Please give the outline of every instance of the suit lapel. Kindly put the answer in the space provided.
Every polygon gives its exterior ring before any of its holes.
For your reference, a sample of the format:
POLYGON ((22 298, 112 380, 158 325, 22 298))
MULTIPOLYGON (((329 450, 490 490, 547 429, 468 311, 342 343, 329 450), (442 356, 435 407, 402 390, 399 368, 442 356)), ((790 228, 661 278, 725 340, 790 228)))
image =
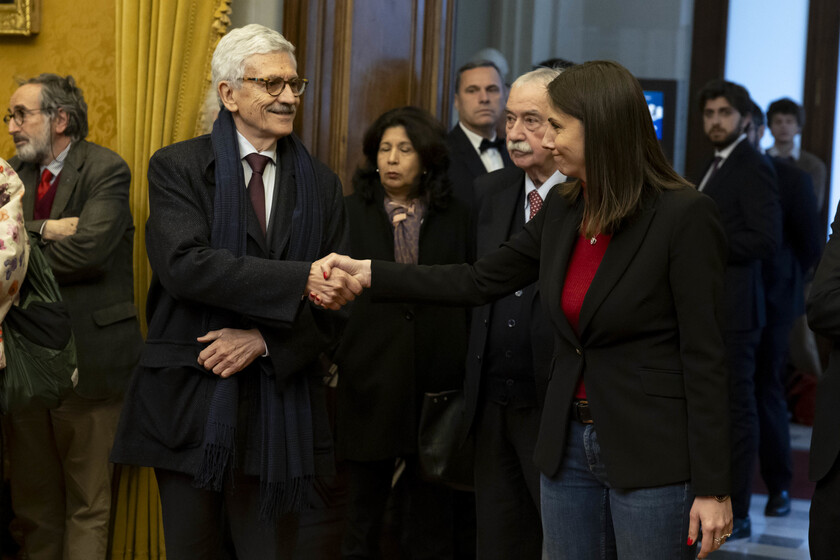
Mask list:
POLYGON ((544 225, 543 232, 541 236, 541 261, 550 263, 548 269, 545 273, 541 272, 540 291, 546 299, 548 309, 561 310, 560 313, 548 313, 560 333, 576 346, 580 344, 578 338, 562 311, 562 292, 569 260, 578 235, 579 227, 582 215, 583 205, 580 200, 572 206, 568 210, 544 225))
POLYGON ((512 225, 515 219, 515 212, 525 212, 518 205, 520 193, 524 188, 524 175, 522 180, 518 181, 516 188, 507 188, 495 193, 484 207, 491 213, 489 219, 486 223, 479 222, 479 229, 477 233, 479 255, 484 255, 498 248, 512 233, 512 225))
POLYGON ((487 170, 484 164, 476 150, 468 138, 459 125, 456 125, 456 136, 458 140, 458 144, 460 155, 460 159, 468 169, 471 175, 475 177, 486 174, 487 170))
POLYGON ((271 258, 280 259, 285 252, 290 239, 293 215, 296 202, 296 180, 294 172, 294 163, 288 151, 281 148, 284 144, 281 139, 278 143, 278 168, 275 174, 275 183, 271 215, 267 233, 271 258))
POLYGON ((80 141, 72 145, 62 168, 59 181, 56 190, 56 194, 50 212, 50 219, 59 219, 64 211, 78 183, 79 177, 79 170, 84 160, 84 141, 80 141))
POLYGON ((28 164, 21 162, 16 170, 25 188, 22 202, 23 206, 24 217, 27 221, 33 219, 34 207, 37 191, 37 187, 39 180, 37 164, 28 164))
POLYGON ((598 268, 594 278, 584 298, 579 319, 579 333, 583 334, 598 308, 624 273, 628 265, 632 261, 643 241, 655 212, 652 207, 643 210, 637 218, 628 226, 613 236, 601 263, 598 268))

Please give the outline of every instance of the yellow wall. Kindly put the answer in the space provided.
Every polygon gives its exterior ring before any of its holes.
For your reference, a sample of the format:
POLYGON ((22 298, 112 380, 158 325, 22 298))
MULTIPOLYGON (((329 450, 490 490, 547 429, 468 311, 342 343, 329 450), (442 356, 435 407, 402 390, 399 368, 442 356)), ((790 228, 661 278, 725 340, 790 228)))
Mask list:
MULTIPOLYGON (((9 98, 17 87, 15 77, 29 78, 42 72, 51 72, 63 75, 72 74, 83 92, 88 106, 89 140, 116 150, 117 138, 116 130, 115 19, 115 0, 86 0, 82 2, 69 2, 65 0, 41 0, 41 32, 31 37, 17 37, 0 35, 0 107, 5 115, 9 98)), ((0 156, 7 159, 14 155, 14 145, 8 133, 8 128, 4 127, 0 136, 0 156)))

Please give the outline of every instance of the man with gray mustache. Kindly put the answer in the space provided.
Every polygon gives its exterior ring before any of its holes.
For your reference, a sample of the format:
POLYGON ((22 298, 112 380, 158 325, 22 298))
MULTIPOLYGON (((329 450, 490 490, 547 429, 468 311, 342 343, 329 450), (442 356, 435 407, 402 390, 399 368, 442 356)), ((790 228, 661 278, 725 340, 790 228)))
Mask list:
MULTIPOLYGON (((477 515, 477 556, 482 559, 541 558, 542 536, 539 508, 539 472, 532 460, 541 411, 537 379, 545 377, 550 361, 552 344, 551 327, 541 309, 536 284, 493 303, 474 310, 467 362, 465 383, 467 430, 472 430, 476 445, 475 480, 477 515)), ((476 223, 477 257, 493 251, 535 215, 553 187, 567 179, 556 169, 551 152, 541 146, 547 126, 548 100, 546 86, 560 71, 543 68, 522 75, 512 85, 505 109, 507 148, 515 167, 502 168, 475 180, 478 214, 476 223)))

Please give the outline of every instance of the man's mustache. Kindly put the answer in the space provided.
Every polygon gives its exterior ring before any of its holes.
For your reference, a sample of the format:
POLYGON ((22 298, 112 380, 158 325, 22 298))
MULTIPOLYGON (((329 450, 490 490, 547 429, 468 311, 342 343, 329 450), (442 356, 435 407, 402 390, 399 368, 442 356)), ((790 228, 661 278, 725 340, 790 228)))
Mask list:
POLYGON ((271 106, 268 110, 270 112, 282 114, 294 114, 296 111, 296 107, 293 105, 285 103, 280 103, 277 105, 271 106))
POLYGON ((533 151, 530 145, 525 141, 508 141, 507 146, 508 152, 516 151, 524 153, 532 153, 533 151))

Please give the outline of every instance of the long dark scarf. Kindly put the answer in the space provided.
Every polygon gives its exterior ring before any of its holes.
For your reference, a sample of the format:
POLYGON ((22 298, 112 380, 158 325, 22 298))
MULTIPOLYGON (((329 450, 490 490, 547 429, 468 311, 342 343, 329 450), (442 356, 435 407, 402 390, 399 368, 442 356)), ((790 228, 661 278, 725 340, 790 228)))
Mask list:
MULTIPOLYGON (((260 484, 260 519, 272 519, 284 513, 302 510, 305 504, 306 490, 314 475, 314 448, 308 384, 304 375, 290 381, 279 393, 274 376, 260 371, 259 396, 261 431, 260 484)), ((237 256, 246 255, 248 203, 244 178, 232 114, 223 108, 214 125, 211 136, 215 157, 215 194, 211 246, 216 249, 227 249, 237 256)), ((226 474, 233 465, 239 397, 239 378, 235 375, 225 379, 218 378, 210 404, 203 443, 204 457, 193 482, 198 487, 220 491, 226 474)), ((295 163, 296 198, 287 259, 298 261, 311 261, 318 258, 321 244, 322 211, 317 194, 316 179, 311 157, 297 137, 291 135, 278 141, 277 151, 289 150, 295 163)), ((237 316, 223 310, 212 309, 207 320, 209 331, 237 324, 237 316)))

